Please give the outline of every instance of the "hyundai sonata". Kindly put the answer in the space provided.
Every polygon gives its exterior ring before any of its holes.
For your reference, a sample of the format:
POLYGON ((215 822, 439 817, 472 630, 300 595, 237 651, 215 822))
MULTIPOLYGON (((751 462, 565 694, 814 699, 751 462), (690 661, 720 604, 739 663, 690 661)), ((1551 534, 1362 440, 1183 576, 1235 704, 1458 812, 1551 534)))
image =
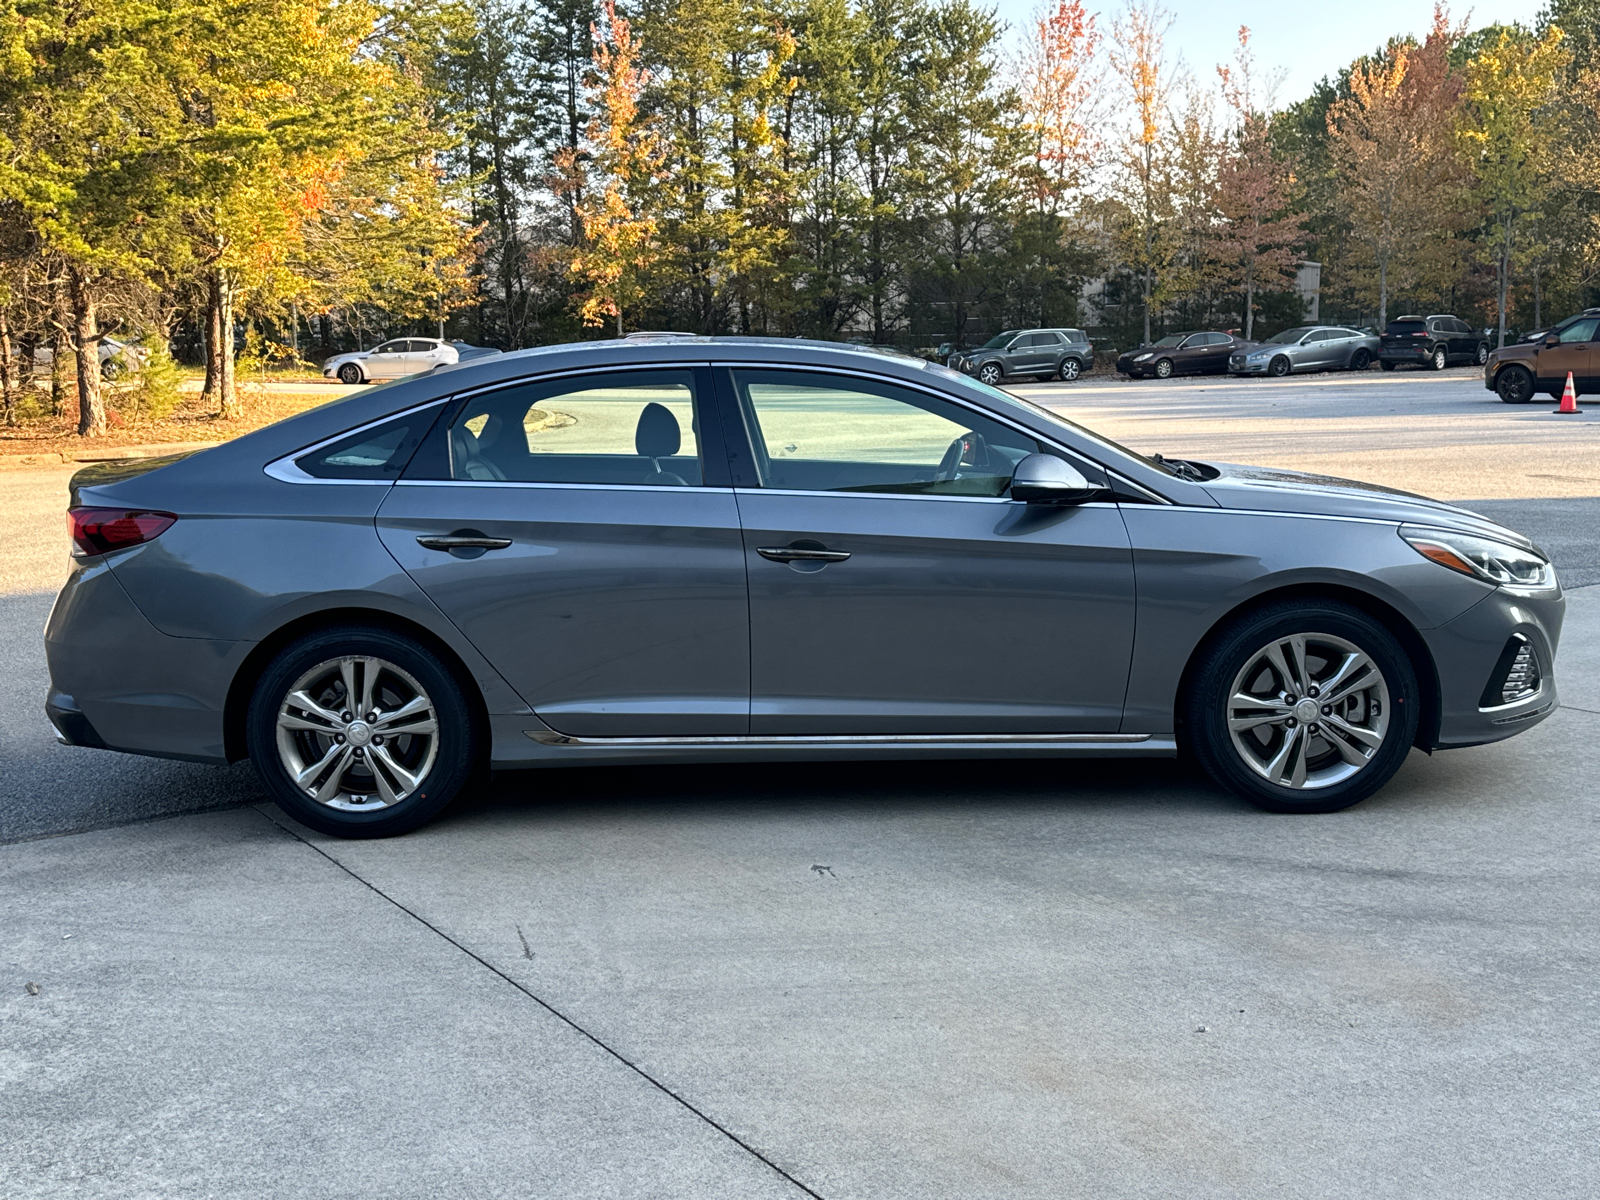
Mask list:
POLYGON ((69 511, 74 566, 48 622, 49 716, 65 743, 214 763, 251 758, 278 804, 309 827, 350 837, 395 834, 428 821, 486 769, 721 760, 1055 756, 1172 756, 1185 747, 1221 784, 1266 810, 1321 813, 1354 804, 1387 782, 1414 746, 1430 751, 1506 739, 1543 719, 1557 704, 1552 667, 1565 602, 1549 560, 1526 538, 1457 507, 1382 488, 1292 472, 1141 456, 1013 395, 935 364, 818 342, 664 336, 545 348, 462 363, 361 393, 191 456, 98 465, 74 477, 69 511))

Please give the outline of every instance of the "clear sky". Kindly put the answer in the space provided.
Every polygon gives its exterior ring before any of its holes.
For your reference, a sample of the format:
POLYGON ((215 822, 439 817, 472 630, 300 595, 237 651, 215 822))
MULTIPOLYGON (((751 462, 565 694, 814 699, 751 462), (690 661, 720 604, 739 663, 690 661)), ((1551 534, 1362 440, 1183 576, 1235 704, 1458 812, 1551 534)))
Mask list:
MULTIPOLYGON (((1217 64, 1231 61, 1239 25, 1249 25, 1261 75, 1282 67, 1284 74, 1276 96, 1279 106, 1303 98, 1322 76, 1332 76, 1358 56, 1379 47, 1391 36, 1404 33, 1424 35, 1432 20, 1432 0, 1343 0, 1339 3, 1240 3, 1233 0, 1166 0, 1164 5, 1176 18, 1166 40, 1169 63, 1181 57, 1200 81, 1213 86, 1217 64)), ((1471 9, 1459 2, 1451 8, 1456 19, 1469 14, 1471 29, 1503 21, 1530 24, 1543 6, 1541 0, 1481 0, 1471 9)), ((1039 0, 990 0, 1010 26, 1012 40, 1025 28, 1039 0)), ((1099 12, 1099 26, 1106 31, 1121 2, 1088 0, 1088 7, 1099 12)))

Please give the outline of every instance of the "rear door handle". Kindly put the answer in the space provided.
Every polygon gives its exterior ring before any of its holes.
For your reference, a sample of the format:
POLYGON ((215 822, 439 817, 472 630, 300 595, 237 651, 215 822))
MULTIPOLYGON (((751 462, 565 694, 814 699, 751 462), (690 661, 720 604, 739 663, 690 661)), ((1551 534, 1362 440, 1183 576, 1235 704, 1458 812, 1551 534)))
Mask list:
POLYGON ((846 561, 851 556, 850 552, 798 547, 773 547, 757 548, 757 553, 770 561, 782 563, 797 561, 810 561, 826 563, 846 561))

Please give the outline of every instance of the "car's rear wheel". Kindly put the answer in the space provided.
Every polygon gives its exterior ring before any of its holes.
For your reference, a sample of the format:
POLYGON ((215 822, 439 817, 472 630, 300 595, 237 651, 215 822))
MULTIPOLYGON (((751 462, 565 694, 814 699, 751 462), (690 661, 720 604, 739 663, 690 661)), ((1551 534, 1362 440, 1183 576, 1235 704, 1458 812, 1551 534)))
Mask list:
POLYGON ((1154 373, 1157 378, 1164 379, 1170 378, 1174 372, 1174 363, 1169 359, 1163 358, 1154 363, 1154 373))
POLYGON ((1502 367, 1495 379, 1495 390, 1503 402, 1510 404, 1519 404, 1531 402, 1534 394, 1534 380, 1532 375, 1526 368, 1514 365, 1502 367))
POLYGON ((1490 353, 1490 349, 1487 343, 1479 343, 1476 353, 1475 358, 1477 365, 1481 366, 1486 364, 1490 353))
POLYGON ((1268 367, 1268 375, 1275 377, 1283 377, 1290 373, 1291 363, 1287 357, 1280 355, 1272 359, 1268 367))
POLYGON ((1434 371, 1441 371, 1445 369, 1448 363, 1448 357, 1445 347, 1437 347, 1433 352, 1429 363, 1434 371))
POLYGON ((1353 354, 1349 366, 1351 371, 1364 371, 1371 363, 1371 353, 1365 349, 1358 349, 1353 354))
POLYGON ((431 820, 464 788, 480 764, 482 735, 461 683, 439 658, 416 640, 388 630, 352 626, 332 628, 305 636, 280 652, 257 682, 247 718, 247 743, 254 765, 272 797, 288 815, 319 832, 357 839, 405 833, 431 820))
POLYGON ((999 384, 1003 378, 1003 372, 997 363, 985 363, 978 371, 979 380, 992 386, 999 384))
POLYGON ((1057 372, 1057 378, 1064 382, 1074 381, 1081 375, 1082 366, 1077 359, 1069 357, 1063 360, 1057 372))
POLYGON ((1417 729, 1419 694, 1415 671, 1403 647, 1385 626, 1359 609, 1332 600, 1283 602, 1260 609, 1235 622, 1211 642, 1195 666, 1185 706, 1186 736, 1197 759, 1218 782, 1262 809, 1288 813, 1332 812, 1351 806, 1375 792, 1389 780, 1407 756, 1417 729))
POLYGON ((352 363, 347 363, 340 366, 337 375, 341 382, 352 385, 362 382, 362 373, 360 368, 352 363))

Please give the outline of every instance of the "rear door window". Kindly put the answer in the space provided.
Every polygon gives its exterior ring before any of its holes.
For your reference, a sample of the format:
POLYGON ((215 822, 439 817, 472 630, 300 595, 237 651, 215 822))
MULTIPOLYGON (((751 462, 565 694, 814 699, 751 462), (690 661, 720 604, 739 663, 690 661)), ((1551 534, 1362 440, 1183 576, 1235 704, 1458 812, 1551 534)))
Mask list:
POLYGON ((447 453, 435 467, 444 467, 450 480, 475 482, 554 483, 665 486, 700 486, 704 479, 699 436, 698 396, 692 369, 610 373, 528 383, 468 399, 452 419, 447 433, 447 453))

